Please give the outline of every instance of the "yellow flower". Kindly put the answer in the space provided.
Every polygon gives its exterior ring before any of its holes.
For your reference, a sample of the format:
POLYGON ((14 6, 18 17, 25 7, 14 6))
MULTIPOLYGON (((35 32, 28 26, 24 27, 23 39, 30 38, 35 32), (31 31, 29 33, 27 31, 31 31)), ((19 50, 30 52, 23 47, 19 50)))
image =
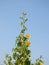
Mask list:
POLYGON ((28 40, 26 43, 26 46, 29 46, 30 44, 30 42, 28 40))
POLYGON ((43 65, 43 62, 39 62, 40 65, 43 65))
POLYGON ((30 34, 26 34, 26 38, 30 38, 30 34))

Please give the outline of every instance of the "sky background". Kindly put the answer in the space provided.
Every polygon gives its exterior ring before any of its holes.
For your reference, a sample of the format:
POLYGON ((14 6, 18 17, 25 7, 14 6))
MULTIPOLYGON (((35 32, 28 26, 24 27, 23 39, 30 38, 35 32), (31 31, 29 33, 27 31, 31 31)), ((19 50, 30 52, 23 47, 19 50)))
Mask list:
POLYGON ((3 64, 5 54, 7 53, 11 55, 12 53, 12 48, 14 47, 15 43, 16 36, 18 36, 20 32, 21 28, 19 24, 21 20, 20 18, 19 18, 22 12, 25 11, 26 11, 27 15, 26 17, 28 18, 28 22, 27 20, 26 25, 28 29, 26 32, 26 33, 30 33, 31 37, 30 40, 31 44, 29 48, 31 51, 31 59, 33 63, 37 57, 38 58, 41 54, 43 55, 44 65, 49 65, 49 0, 0 0, 0 65, 3 64))

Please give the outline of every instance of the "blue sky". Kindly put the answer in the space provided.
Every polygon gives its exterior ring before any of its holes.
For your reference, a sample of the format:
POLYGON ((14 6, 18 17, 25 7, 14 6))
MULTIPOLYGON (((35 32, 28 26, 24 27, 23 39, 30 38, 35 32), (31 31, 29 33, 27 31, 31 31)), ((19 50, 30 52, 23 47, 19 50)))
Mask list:
POLYGON ((30 37, 31 44, 29 48, 31 51, 31 58, 32 62, 34 62, 36 58, 40 56, 42 54, 43 55, 43 59, 45 63, 44 64, 44 65, 48 65, 49 63, 49 0, 0 0, 0 65, 3 63, 5 54, 7 53, 11 55, 12 53, 12 48, 14 47, 15 43, 16 36, 18 36, 20 32, 21 28, 19 25, 20 21, 21 21, 19 17, 20 17, 21 13, 24 11, 26 11, 27 15, 26 18, 27 16, 28 20, 26 23, 26 25, 28 29, 26 32, 26 33, 30 33, 31 35, 31 39, 30 37))

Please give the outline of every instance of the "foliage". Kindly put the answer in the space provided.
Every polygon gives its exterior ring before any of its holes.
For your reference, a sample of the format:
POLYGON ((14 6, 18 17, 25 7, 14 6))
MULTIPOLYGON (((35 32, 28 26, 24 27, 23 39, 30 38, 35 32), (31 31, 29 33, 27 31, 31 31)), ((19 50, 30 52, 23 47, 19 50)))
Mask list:
POLYGON ((25 19, 26 13, 24 11, 20 17, 22 20, 20 23, 21 27, 22 25, 22 31, 21 29, 20 33, 18 37, 16 37, 15 47, 13 48, 12 49, 12 53, 13 51, 12 56, 10 56, 7 54, 6 54, 4 62, 5 65, 42 65, 43 61, 42 62, 41 57, 36 60, 37 61, 32 64, 30 58, 30 52, 31 52, 28 47, 29 47, 30 43, 29 38, 30 38, 30 34, 28 34, 24 35, 26 30, 28 29, 26 28, 25 24, 28 19, 26 17, 25 19))

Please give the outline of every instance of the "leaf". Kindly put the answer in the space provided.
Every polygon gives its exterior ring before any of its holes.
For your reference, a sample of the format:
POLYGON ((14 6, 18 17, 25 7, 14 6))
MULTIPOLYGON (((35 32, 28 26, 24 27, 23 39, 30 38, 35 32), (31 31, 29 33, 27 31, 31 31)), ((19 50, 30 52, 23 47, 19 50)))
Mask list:
POLYGON ((13 53, 13 58, 15 61, 16 57, 16 53, 13 53))
POLYGON ((25 24, 22 22, 19 24, 22 26, 25 24))
POLYGON ((28 58, 27 60, 26 58, 25 65, 30 65, 31 63, 28 58))

